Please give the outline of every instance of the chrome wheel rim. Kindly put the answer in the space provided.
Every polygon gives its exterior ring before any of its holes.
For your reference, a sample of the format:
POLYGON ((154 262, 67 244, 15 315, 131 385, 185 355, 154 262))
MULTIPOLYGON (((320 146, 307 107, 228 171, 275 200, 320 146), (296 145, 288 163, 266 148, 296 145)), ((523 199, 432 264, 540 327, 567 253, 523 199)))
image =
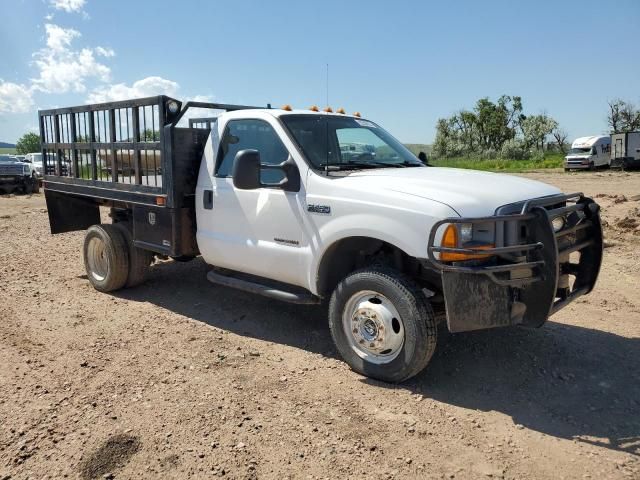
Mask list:
POLYGON ((92 237, 89 241, 87 252, 87 260, 91 276, 97 281, 102 281, 106 278, 108 271, 108 261, 106 257, 105 244, 99 237, 92 237))
POLYGON ((399 354, 404 344, 405 333, 403 322, 396 308, 389 299, 377 292, 371 291, 360 291, 355 294, 346 302, 342 319, 343 329, 349 345, 358 356, 367 361, 376 364, 384 364, 393 361, 399 354))

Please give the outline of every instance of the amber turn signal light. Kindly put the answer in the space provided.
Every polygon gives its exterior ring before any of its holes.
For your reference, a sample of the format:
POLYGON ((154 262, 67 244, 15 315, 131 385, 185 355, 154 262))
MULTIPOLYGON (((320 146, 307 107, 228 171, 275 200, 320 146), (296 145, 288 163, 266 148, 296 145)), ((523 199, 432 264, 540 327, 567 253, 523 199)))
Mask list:
MULTIPOLYGON (((446 252, 440 252, 440 261, 452 262, 456 262, 477 259, 486 259, 493 254, 482 253, 474 254, 446 252)), ((441 244, 442 247, 451 248, 460 248, 458 236, 458 230, 455 224, 449 224, 444 233, 441 244)), ((485 245, 475 245, 471 247, 461 247, 480 251, 494 248, 494 244, 487 244, 485 245)))

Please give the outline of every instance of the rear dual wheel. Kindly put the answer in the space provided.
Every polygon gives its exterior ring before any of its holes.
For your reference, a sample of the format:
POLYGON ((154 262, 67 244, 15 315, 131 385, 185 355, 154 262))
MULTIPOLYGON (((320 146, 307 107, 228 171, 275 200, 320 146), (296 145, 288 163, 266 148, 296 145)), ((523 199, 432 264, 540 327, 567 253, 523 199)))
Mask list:
POLYGON ((357 271, 349 275, 336 287, 329 304, 329 321, 332 337, 340 354, 353 370, 370 377, 389 382, 401 382, 415 375, 425 368, 435 351, 437 336, 436 319, 430 304, 418 286, 410 279, 392 270, 374 268, 357 271))
POLYGON ((88 279, 95 289, 102 292, 110 292, 120 289, 126 284, 129 270, 129 259, 128 250, 125 239, 120 230, 114 224, 92 225, 87 231, 84 242, 83 252, 85 267, 88 279))
POLYGON ((91 226, 87 231, 84 242, 83 252, 85 267, 88 279, 95 289, 102 292, 110 292, 126 287, 131 287, 142 283, 145 279, 148 268, 153 258, 153 253, 138 248, 133 245, 130 230, 123 224, 103 224, 91 226))

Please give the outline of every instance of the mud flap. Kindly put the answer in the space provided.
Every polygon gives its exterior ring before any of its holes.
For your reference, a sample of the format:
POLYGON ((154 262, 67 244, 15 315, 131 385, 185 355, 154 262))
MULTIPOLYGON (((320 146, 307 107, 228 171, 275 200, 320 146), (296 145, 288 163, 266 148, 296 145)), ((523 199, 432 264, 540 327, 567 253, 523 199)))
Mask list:
POLYGON ((63 233, 80 230, 84 230, 95 224, 100 224, 100 217, 99 206, 93 199, 82 197, 78 197, 45 189, 45 196, 50 226, 51 232, 53 234, 63 233))
POLYGON ((485 275, 444 271, 442 275, 444 296, 446 304, 447 321, 450 332, 459 332, 507 326, 520 323, 525 310, 523 304, 512 301, 511 287, 498 285, 485 275))

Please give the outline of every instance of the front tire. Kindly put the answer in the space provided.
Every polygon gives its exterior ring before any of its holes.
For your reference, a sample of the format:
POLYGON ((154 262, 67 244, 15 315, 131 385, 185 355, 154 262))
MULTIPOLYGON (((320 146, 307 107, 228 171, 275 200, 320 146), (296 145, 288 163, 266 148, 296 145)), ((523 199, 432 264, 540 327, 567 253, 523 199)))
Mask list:
POLYGON ((129 266, 129 255, 125 238, 120 230, 114 224, 92 225, 87 231, 83 247, 83 252, 85 267, 88 279, 95 289, 102 292, 110 292, 122 288, 127 282, 129 266))
POLYGON ((329 304, 329 324, 333 340, 340 354, 353 370, 369 377, 389 382, 401 382, 415 375, 425 368, 434 353, 437 340, 437 327, 434 313, 425 296, 413 281, 399 273, 389 269, 371 268, 353 272, 340 282, 334 291, 329 304))

